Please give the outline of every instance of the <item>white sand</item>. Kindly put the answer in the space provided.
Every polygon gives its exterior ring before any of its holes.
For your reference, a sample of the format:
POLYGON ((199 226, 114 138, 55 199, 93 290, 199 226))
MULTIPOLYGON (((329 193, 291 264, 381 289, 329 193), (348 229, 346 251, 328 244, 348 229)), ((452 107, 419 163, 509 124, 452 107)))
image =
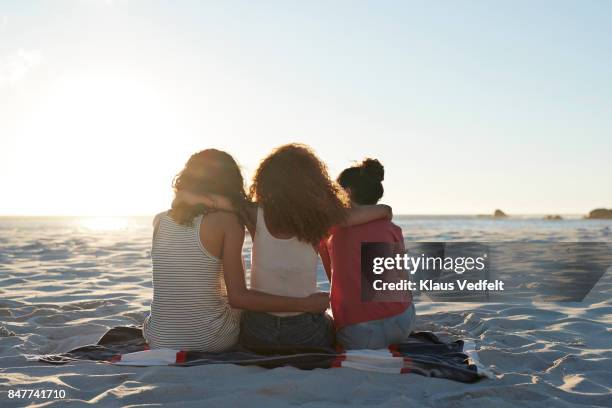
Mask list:
POLYGON ((612 406, 612 277, 610 269, 584 303, 508 305, 476 304, 418 304, 419 328, 477 340, 482 362, 492 368, 498 378, 467 384, 415 375, 376 374, 344 369, 302 371, 292 368, 266 369, 231 365, 135 368, 85 362, 59 366, 26 361, 24 354, 55 353, 94 342, 109 328, 116 325, 141 324, 148 309, 151 294, 148 227, 132 226, 125 230, 92 230, 62 223, 12 223, 0 220, 0 407, 25 406, 78 406, 99 403, 104 406, 212 406, 235 407, 303 405, 307 406, 368 405, 391 407, 447 406, 460 407, 493 406, 497 408, 516 406, 612 406), (7 391, 18 389, 61 389, 66 391, 66 400, 8 400, 7 391))

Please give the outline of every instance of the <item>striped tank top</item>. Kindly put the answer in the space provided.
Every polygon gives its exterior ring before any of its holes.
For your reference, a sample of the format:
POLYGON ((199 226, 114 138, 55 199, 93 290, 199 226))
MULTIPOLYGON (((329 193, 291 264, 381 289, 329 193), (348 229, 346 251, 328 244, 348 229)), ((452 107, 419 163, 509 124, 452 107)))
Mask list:
POLYGON ((200 239, 200 225, 204 216, 197 216, 190 227, 176 223, 166 212, 157 217, 159 221, 154 235, 152 248, 153 292, 150 315, 146 318, 143 328, 144 337, 151 348, 166 348, 212 352, 224 351, 236 344, 239 333, 240 311, 231 308, 228 302, 221 260, 211 255, 202 245, 200 239))

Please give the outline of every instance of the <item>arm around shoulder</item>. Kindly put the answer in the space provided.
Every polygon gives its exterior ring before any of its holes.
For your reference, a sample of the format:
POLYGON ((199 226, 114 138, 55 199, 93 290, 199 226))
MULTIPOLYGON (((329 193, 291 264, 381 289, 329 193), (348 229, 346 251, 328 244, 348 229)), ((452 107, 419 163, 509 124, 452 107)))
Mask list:
POLYGON ((353 207, 348 210, 348 216, 344 226, 348 226, 359 225, 381 219, 391 220, 393 216, 392 209, 390 206, 383 204, 378 204, 374 205, 368 205, 353 207))

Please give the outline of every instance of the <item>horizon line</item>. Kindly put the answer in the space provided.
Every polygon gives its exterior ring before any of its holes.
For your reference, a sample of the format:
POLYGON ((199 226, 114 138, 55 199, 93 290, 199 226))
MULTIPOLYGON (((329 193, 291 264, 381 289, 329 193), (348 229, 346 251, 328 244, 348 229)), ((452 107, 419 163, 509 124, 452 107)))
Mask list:
MULTIPOLYGON (((144 214, 122 214, 118 215, 100 214, 0 214, 0 218, 79 218, 106 218, 153 217, 157 214, 144 214)), ((475 216, 494 217, 493 212, 483 213, 484 212, 466 213, 417 213, 419 212, 409 213, 394 213, 394 216, 475 216)), ((578 212, 562 213, 549 212, 543 213, 536 212, 530 213, 511 213, 505 212, 507 217, 518 216, 545 216, 549 215, 570 216, 585 216, 589 213, 578 212)))

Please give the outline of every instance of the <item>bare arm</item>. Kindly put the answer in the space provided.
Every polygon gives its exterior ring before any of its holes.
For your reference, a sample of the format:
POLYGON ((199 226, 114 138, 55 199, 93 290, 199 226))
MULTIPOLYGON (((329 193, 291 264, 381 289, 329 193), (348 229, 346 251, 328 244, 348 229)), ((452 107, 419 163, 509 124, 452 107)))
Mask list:
POLYGON ((228 299, 231 306, 235 308, 267 312, 322 312, 327 309, 329 301, 328 294, 324 292, 317 293, 304 298, 294 298, 282 296, 276 296, 253 290, 247 289, 244 274, 244 268, 242 260, 242 247, 245 234, 244 229, 236 220, 235 225, 231 225, 225 232, 223 247, 223 257, 224 277, 228 293, 228 299))
POLYGON ((393 216, 391 207, 384 204, 378 204, 374 205, 367 205, 350 208, 348 211, 348 217, 342 226, 349 226, 358 225, 381 219, 386 219, 391 220, 393 216))

